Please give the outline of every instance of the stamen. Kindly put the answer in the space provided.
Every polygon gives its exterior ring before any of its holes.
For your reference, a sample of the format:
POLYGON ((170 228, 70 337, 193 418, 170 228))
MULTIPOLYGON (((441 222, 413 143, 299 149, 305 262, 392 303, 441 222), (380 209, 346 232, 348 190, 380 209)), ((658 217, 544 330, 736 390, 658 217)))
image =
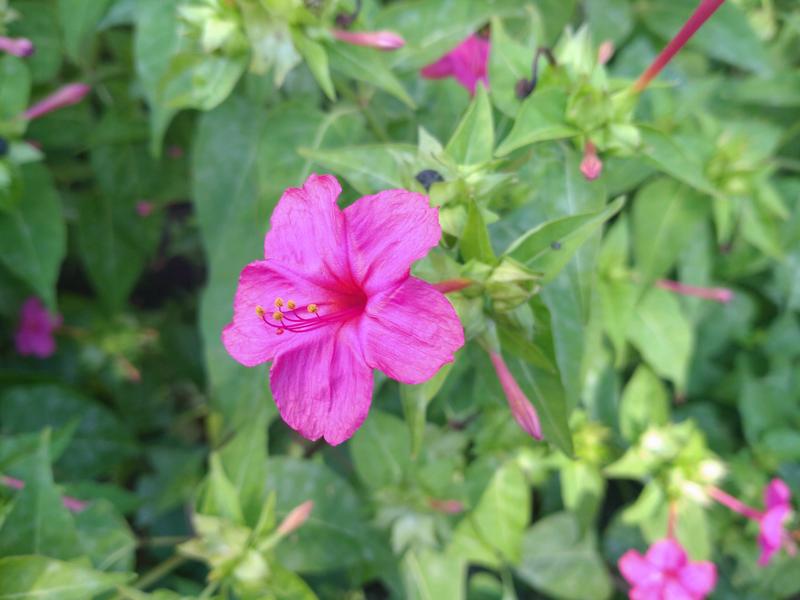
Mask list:
POLYGON ((278 297, 274 302, 274 306, 278 308, 281 308, 284 304, 284 302, 282 298, 278 297))
POLYGON ((310 313, 317 313, 318 309, 318 305, 312 303, 307 306, 307 311, 310 313))
POLYGON ((280 321, 282 320, 284 316, 282 312, 278 311, 275 311, 272 316, 274 320, 280 321))
POLYGON ((288 309, 293 310, 296 308, 296 304, 294 301, 290 300, 287 303, 287 305, 288 309))
POLYGON ((278 328, 276 331, 276 335, 282 335, 284 333, 284 329, 282 328, 278 328))
POLYGON ((258 317, 263 319, 263 318, 265 314, 265 309, 260 305, 255 306, 255 311, 258 317))

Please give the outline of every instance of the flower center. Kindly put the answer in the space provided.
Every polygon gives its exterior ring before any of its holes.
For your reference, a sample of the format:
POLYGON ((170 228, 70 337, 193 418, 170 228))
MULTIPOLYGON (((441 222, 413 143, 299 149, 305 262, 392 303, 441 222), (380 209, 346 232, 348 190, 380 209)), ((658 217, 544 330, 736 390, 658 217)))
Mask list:
POLYGON ((355 317, 362 312, 366 302, 366 296, 362 293, 345 297, 343 302, 328 302, 310 303, 299 305, 292 300, 285 301, 279 297, 274 300, 274 310, 268 310, 259 304, 255 308, 256 313, 266 325, 275 330, 276 335, 281 335, 288 331, 292 333, 301 333, 310 331, 355 317))

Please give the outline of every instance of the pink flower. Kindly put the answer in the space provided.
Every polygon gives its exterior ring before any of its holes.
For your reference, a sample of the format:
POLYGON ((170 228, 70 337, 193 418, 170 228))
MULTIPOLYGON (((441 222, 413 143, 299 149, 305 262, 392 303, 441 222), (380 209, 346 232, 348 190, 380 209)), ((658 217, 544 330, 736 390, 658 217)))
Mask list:
POLYGON ((91 89, 89 85, 81 83, 75 83, 66 85, 28 109, 23 116, 30 121, 60 108, 78 103, 89 93, 91 89))
POLYGON ((145 218, 149 216, 155 210, 155 206, 152 202, 144 200, 136 202, 136 212, 140 217, 145 218))
POLYGON ((537 412, 514 378, 500 354, 496 352, 490 352, 490 358, 507 399, 510 408, 513 416, 522 429, 537 440, 542 440, 541 427, 537 412))
POLYGON ((629 594, 630 600, 702 600, 715 588, 717 576, 715 564, 707 561, 695 562, 689 561, 685 551, 675 539, 667 538, 654 543, 643 557, 637 550, 629 550, 619 559, 618 568, 631 587, 629 594))
POLYGON ((759 566, 767 566, 774 554, 784 546, 790 554, 795 554, 796 548, 790 534, 786 529, 786 523, 792 512, 790 501, 791 493, 786 483, 776 477, 767 486, 764 491, 764 500, 766 511, 762 512, 745 504, 736 498, 717 488, 712 486, 707 489, 710 497, 731 510, 759 523, 759 530, 758 542, 761 548, 761 554, 758 561, 759 566))
POLYGON ((580 164, 580 169, 585 178, 590 181, 597 179, 600 175, 602 171, 603 165, 597 154, 595 145, 591 141, 587 141, 585 147, 584 156, 580 164))
POLYGON ((491 42, 479 36, 474 34, 467 38, 452 50, 435 62, 423 68, 420 73, 424 78, 435 79, 454 77, 471 95, 475 94, 477 83, 481 82, 488 88, 487 66, 491 42))
POLYGON ((464 343, 463 329, 450 302, 429 283, 410 276, 410 264, 426 255, 441 239, 437 208, 430 208, 427 196, 402 190, 388 190, 360 199, 343 211, 335 204, 342 189, 334 176, 312 174, 301 188, 287 188, 272 215, 270 229, 265 238, 265 260, 253 262, 242 271, 235 298, 233 322, 222 331, 222 342, 232 357, 248 367, 272 360, 270 383, 280 413, 287 424, 309 440, 324 439, 335 446, 352 436, 368 413, 371 400, 374 368, 403 383, 418 384, 432 377, 464 343))
POLYGON ((349 44, 369 47, 382 50, 396 50, 405 46, 405 40, 399 35, 390 31, 361 32, 363 31, 352 32, 342 29, 333 29, 332 33, 335 38, 349 44))
POLYGON ((26 57, 32 55, 35 51, 35 46, 28 38, 11 38, 3 36, 0 36, 0 51, 8 53, 20 57, 26 57))
POLYGON ((766 511, 758 518, 760 529, 758 540, 761 549, 761 554, 758 561, 759 566, 767 566, 774 554, 784 547, 791 553, 795 553, 795 548, 790 536, 786 530, 785 525, 792 512, 790 501, 791 495, 790 489, 784 481, 774 478, 764 490, 764 499, 766 511))
POLYGON ((32 355, 42 358, 47 358, 55 352, 55 342, 52 332, 62 324, 62 317, 58 315, 51 315, 37 297, 31 297, 26 300, 21 309, 20 316, 20 324, 15 336, 15 340, 17 352, 22 355, 32 355))

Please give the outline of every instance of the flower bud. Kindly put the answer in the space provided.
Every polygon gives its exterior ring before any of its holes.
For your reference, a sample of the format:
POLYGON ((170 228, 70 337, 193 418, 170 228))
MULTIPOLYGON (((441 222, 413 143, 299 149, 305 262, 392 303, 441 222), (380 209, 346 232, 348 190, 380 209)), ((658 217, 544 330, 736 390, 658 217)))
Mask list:
POLYGON ((29 120, 35 119, 60 108, 78 103, 89 93, 91 89, 89 85, 81 83, 75 83, 66 85, 25 111, 24 117, 29 120))
POLYGON ((537 412, 514 378, 500 354, 496 352, 490 352, 490 358, 507 399, 513 416, 522 429, 537 440, 543 439, 541 427, 537 412))
POLYGON ((294 508, 279 525, 276 531, 280 536, 285 536, 299 528, 308 518, 313 508, 313 501, 309 500, 294 508))
POLYGON ((598 178, 602 172, 603 164, 597 155, 596 148, 591 141, 587 141, 586 144, 583 159, 580 164, 580 170, 581 172, 587 180, 592 181, 598 178))
POLYGON ((31 55, 35 52, 35 46, 28 38, 11 38, 3 36, 0 36, 0 50, 12 55, 19 57, 27 57, 31 55))
POLYGON ((537 283, 540 277, 515 260, 506 257, 501 260, 499 265, 493 269, 486 283, 486 290, 492 301, 495 309, 500 312, 507 312, 526 302, 538 289, 537 283))
POLYGON ((398 34, 388 31, 362 32, 352 32, 341 29, 333 29, 332 34, 338 40, 349 44, 369 47, 381 50, 396 50, 405 46, 405 40, 398 34))

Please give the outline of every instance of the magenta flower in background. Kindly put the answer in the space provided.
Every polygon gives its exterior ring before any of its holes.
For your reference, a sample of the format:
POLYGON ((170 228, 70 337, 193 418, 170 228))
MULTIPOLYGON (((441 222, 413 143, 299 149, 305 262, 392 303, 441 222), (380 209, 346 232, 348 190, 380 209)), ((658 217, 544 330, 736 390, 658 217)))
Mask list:
POLYGON ((381 50, 396 50, 405 46, 405 40, 399 35, 390 31, 381 31, 367 32, 361 31, 353 32, 342 29, 333 29, 332 34, 338 40, 349 44, 369 47, 381 50))
POLYGON ((35 51, 35 46, 28 38, 13 38, 2 36, 0 36, 0 52, 5 52, 20 57, 26 57, 32 55, 35 51))
POLYGON ((89 85, 81 83, 75 83, 66 85, 28 109, 23 116, 30 121, 60 108, 78 103, 90 92, 91 88, 89 85))
POLYGON ((487 89, 489 84, 487 66, 489 57, 490 41, 474 34, 467 38, 452 50, 433 63, 423 68, 420 73, 424 78, 433 79, 439 79, 453 76, 468 92, 474 96, 478 82, 482 82, 487 89))
POLYGON ((636 550, 629 550, 619 559, 618 566, 622 575, 631 586, 629 594, 630 600, 703 600, 715 588, 717 577, 716 567, 713 563, 706 561, 693 562, 689 560, 685 551, 677 540, 667 537, 652 544, 646 554, 642 555, 636 550))
POLYGON ((758 561, 759 566, 767 566, 775 553, 785 547, 790 554, 796 553, 796 548, 791 536, 786 527, 786 522, 791 515, 791 493, 787 483, 775 477, 766 487, 764 491, 764 503, 766 509, 763 513, 745 504, 736 498, 715 487, 709 487, 708 492, 709 496, 719 503, 751 520, 758 522, 759 528, 758 542, 761 548, 761 554, 758 561))
POLYGON ((287 188, 272 215, 270 229, 265 238, 265 259, 248 264, 241 273, 235 298, 233 320, 222 332, 222 342, 232 358, 248 367, 272 360, 270 384, 281 415, 287 424, 311 441, 322 437, 333 446, 350 438, 366 417, 371 401, 374 368, 403 383, 418 384, 432 377, 464 343, 464 332, 455 311, 445 296, 428 283, 410 275, 410 266, 438 244, 441 234, 437 208, 430 208, 427 196, 402 190, 389 190, 361 198, 343 211, 335 204, 342 189, 334 176, 312 174, 301 188, 287 188))
POLYGON ((51 315, 39 299, 35 297, 29 297, 21 307, 19 326, 15 336, 16 351, 22 355, 32 355, 41 358, 47 358, 55 352, 55 341, 52 332, 62 324, 62 317, 58 315, 51 315))
POLYGON ((496 352, 490 352, 490 358, 506 397, 513 416, 522 429, 537 440, 542 440, 542 435, 540 422, 537 412, 514 378, 500 354, 496 352))

